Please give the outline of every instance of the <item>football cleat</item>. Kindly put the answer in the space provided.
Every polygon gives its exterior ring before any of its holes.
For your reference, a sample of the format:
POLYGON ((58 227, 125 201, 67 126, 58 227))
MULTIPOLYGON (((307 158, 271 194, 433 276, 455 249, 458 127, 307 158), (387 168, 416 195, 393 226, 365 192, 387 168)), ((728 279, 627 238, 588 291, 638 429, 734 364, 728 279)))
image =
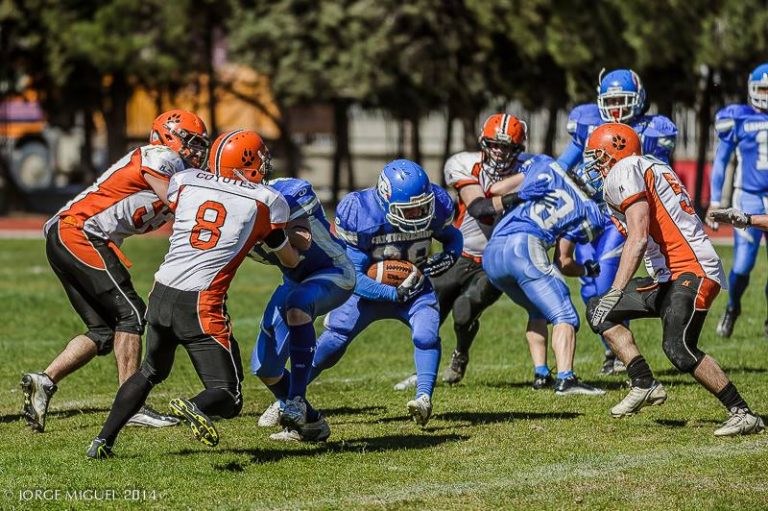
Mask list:
POLYGON ((631 387, 628 395, 620 402, 611 409, 611 415, 615 418, 619 418, 632 415, 636 413, 642 408, 647 405, 661 405, 666 401, 667 397, 666 391, 661 383, 655 381, 650 388, 631 387))
POLYGON ((455 350, 452 355, 450 364, 446 369, 443 376, 443 381, 451 385, 459 383, 464 377, 469 358, 468 357, 468 353, 463 353, 457 350, 455 350))
POLYGON ((176 426, 180 423, 179 419, 175 417, 161 414, 146 406, 143 406, 135 415, 131 417, 127 423, 130 426, 139 426, 157 428, 176 426))
POLYGON ((44 431, 48 408, 51 397, 55 394, 57 387, 55 383, 44 373, 24 373, 20 383, 23 395, 23 402, 22 415, 31 429, 37 432, 42 432, 44 431))
POLYGON ((313 441, 322 442, 327 440, 331 432, 329 425, 324 417, 320 415, 317 421, 307 423, 299 429, 294 429, 287 427, 281 431, 270 435, 270 439, 277 441, 292 442, 304 442, 313 441))
POLYGON ((575 375, 564 379, 556 378, 554 385, 555 395, 585 395, 600 396, 605 394, 605 391, 582 382, 575 375))
POLYGON ((754 434, 763 432, 765 428, 762 418, 747 409, 732 408, 729 413, 729 418, 725 421, 721 427, 714 431, 714 436, 730 436, 754 434))
POLYGON ((106 459, 114 457, 114 454, 111 446, 107 445, 106 440, 99 438, 95 438, 92 442, 87 450, 86 454, 88 458, 95 459, 106 459))
POLYGON ((191 430, 195 438, 202 443, 210 447, 216 446, 219 442, 219 434, 210 418, 205 415, 195 404, 188 400, 183 398, 174 398, 169 404, 171 414, 188 422, 191 430))
POLYGON ((739 315, 734 309, 727 308, 718 323, 716 329, 716 334, 721 337, 726 338, 730 338, 733 332, 734 327, 737 319, 739 315))
POLYGON ((604 361, 599 374, 607 376, 624 372, 626 372, 626 367, 623 362, 610 351, 606 351, 604 361))
POLYGON ((552 387, 554 383, 554 380, 550 372, 546 375, 541 375, 534 373, 534 379, 531 387, 535 390, 540 390, 544 388, 552 387))
POLYGON ((282 427, 300 430, 307 422, 307 404, 304 398, 300 396, 295 397, 295 398, 287 400, 280 416, 279 422, 282 427))
POLYGON ((417 376, 418 375, 414 374, 409 376, 403 380, 394 385, 394 390, 399 391, 404 391, 414 387, 417 385, 417 376))
POLYGON ((407 406, 409 414, 417 424, 423 427, 428 423, 432 413, 432 405, 430 396, 426 394, 422 394, 415 399, 408 402, 407 406))
POLYGON ((280 418, 282 411, 281 402, 277 400, 271 404, 259 418, 257 423, 258 427, 274 427, 280 425, 280 418))

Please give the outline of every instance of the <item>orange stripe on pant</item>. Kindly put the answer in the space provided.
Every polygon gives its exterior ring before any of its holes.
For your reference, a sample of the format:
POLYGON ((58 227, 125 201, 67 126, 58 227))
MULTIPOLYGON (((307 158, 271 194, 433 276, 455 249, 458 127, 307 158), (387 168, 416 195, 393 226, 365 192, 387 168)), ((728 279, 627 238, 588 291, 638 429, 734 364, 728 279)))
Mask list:
POLYGON ((84 231, 68 219, 73 217, 64 217, 58 223, 58 231, 59 237, 62 243, 72 255, 82 263, 92 268, 100 270, 106 270, 105 263, 101 256, 87 237, 84 231))
POLYGON ((708 310, 720 291, 720 285, 714 280, 707 278, 703 278, 698 291, 695 304, 695 308, 698 310, 708 310))

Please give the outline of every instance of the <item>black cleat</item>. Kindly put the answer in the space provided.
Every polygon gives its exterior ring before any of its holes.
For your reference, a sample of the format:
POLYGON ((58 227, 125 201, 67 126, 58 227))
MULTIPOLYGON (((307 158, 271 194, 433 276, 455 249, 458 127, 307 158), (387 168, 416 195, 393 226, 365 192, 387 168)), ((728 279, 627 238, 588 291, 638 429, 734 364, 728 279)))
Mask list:
POLYGON ((170 401, 169 405, 171 414, 189 423, 192 432, 195 438, 202 443, 210 447, 215 447, 219 442, 219 435, 211 419, 201 411, 195 404, 188 400, 183 398, 177 398, 170 401))
POLYGON ((87 457, 94 459, 106 459, 114 457, 114 454, 112 450, 112 447, 108 445, 105 439, 97 438, 92 441, 86 453, 87 457))
POLYGON ((532 386, 533 390, 540 390, 540 389, 552 387, 554 383, 554 379, 550 373, 545 376, 534 374, 534 378, 532 386))
POLYGON ((451 385, 458 383, 463 379, 468 363, 468 353, 463 353, 457 350, 455 350, 452 355, 451 363, 444 373, 443 377, 443 381, 451 385))
POLYGON ((735 309, 727 308, 724 313, 717 325, 716 330, 716 334, 721 337, 726 338, 730 338, 733 332, 734 326, 739 314, 735 309))

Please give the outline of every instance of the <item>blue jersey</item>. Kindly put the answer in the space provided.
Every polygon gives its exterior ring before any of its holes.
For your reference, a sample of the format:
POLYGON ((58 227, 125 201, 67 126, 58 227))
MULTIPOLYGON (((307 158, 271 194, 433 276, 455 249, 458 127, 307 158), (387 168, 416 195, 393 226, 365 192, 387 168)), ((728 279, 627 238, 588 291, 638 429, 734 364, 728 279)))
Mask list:
POLYGON ((377 261, 396 259, 409 261, 417 266, 423 265, 429 256, 433 237, 443 243, 445 251, 453 252, 456 257, 460 256, 463 240, 460 231, 452 226, 454 205, 450 196, 441 188, 433 184, 432 189, 435 197, 434 218, 425 230, 412 232, 399 231, 386 220, 386 213, 378 199, 376 188, 369 188, 347 194, 337 207, 335 223, 336 234, 347 246, 347 253, 355 266, 358 277, 358 281, 355 292, 363 297, 373 299, 396 300, 396 291, 394 287, 380 284, 366 276, 366 272, 369 266, 377 261))
MULTIPOLYGON (((635 130, 640 138, 644 155, 652 155, 668 164, 675 145, 678 131, 674 123, 667 117, 660 115, 642 115, 630 120, 627 124, 635 130)), ((571 145, 558 160, 563 167, 567 169, 576 166, 581 162, 584 149, 589 136, 595 128, 605 123, 601 117, 597 104, 591 103, 577 106, 570 113, 567 125, 567 130, 572 137, 571 145)))
POLYGON ((737 165, 734 181, 734 187, 754 194, 768 194, 768 113, 746 105, 731 105, 717 112, 715 120, 715 129, 719 140, 712 171, 712 202, 720 203, 723 185, 727 165, 734 150, 736 151, 737 165))
POLYGON ((549 181, 551 193, 556 199, 556 203, 552 204, 542 199, 522 203, 505 214, 493 231, 492 238, 518 233, 528 233, 544 241, 547 246, 553 246, 558 238, 562 237, 577 243, 584 243, 590 241, 604 229, 605 213, 599 205, 590 199, 550 156, 540 155, 531 159, 523 170, 526 175, 521 188, 528 186, 532 182, 545 179, 549 181))
POLYGON ((288 178, 271 180, 270 185, 284 196, 290 208, 289 222, 303 217, 309 221, 312 235, 312 242, 308 250, 300 251, 301 261, 297 267, 293 268, 283 267, 274 253, 265 251, 261 245, 256 245, 249 255, 257 261, 278 266, 286 279, 299 283, 317 271, 337 268, 344 263, 348 264, 343 243, 331 234, 330 225, 325 215, 323 208, 310 183, 302 179, 288 178))

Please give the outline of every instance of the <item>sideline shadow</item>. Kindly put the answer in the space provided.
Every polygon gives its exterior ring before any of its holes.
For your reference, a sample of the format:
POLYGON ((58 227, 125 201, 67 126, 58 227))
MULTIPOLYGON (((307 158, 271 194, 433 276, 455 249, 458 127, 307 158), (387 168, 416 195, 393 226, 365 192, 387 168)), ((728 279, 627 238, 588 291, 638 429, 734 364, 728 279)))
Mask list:
POLYGON ((576 418, 584 414, 577 412, 446 412, 437 414, 433 418, 449 421, 458 422, 469 422, 474 425, 508 422, 519 420, 530 420, 553 419, 567 420, 576 418))

